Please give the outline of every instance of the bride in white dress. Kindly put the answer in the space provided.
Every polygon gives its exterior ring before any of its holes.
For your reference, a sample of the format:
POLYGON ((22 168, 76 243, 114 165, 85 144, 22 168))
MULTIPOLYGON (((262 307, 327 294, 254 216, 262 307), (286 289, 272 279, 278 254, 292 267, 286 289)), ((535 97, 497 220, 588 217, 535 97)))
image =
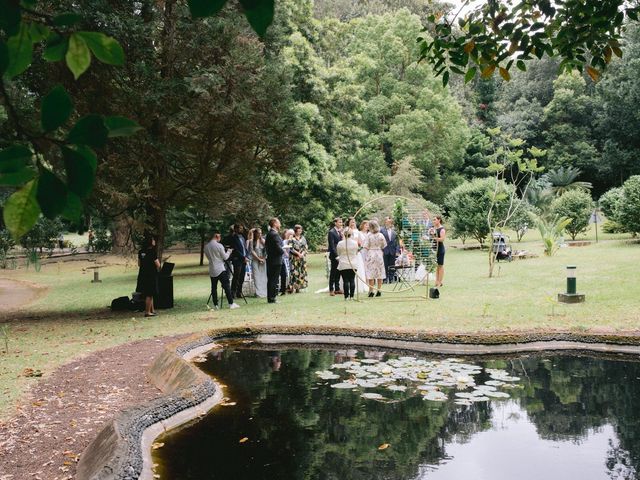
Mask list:
POLYGON ((368 292, 368 286, 366 280, 365 266, 364 257, 366 250, 362 248, 366 239, 369 227, 369 222, 365 220, 360 225, 360 229, 358 230, 355 219, 350 217, 348 224, 348 228, 353 232, 352 237, 358 244, 360 250, 354 263, 356 270, 356 291, 360 293, 368 292))

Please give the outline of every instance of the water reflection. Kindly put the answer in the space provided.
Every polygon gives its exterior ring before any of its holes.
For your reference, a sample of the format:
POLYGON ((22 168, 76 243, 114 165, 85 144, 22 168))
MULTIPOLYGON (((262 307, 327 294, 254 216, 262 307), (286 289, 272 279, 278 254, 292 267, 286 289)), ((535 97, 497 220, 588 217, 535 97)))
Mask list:
MULTIPOLYGON (((313 373, 337 363, 359 358, 386 359, 384 352, 348 350, 286 350, 279 352, 252 349, 228 350, 210 355, 202 368, 228 386, 226 393, 237 405, 215 408, 207 417, 160 440, 166 445, 154 453, 163 479, 207 479, 211 478, 292 479, 493 479, 635 479, 640 462, 640 363, 583 356, 523 356, 500 360, 465 360, 485 367, 504 369, 521 379, 522 388, 509 390, 512 399, 463 406, 425 401, 420 396, 393 403, 381 403, 361 398, 358 391, 332 389, 313 373), (392 446, 381 451, 377 448, 386 442, 392 446)), ((483 372, 477 380, 484 381, 490 378, 483 372)), ((396 392, 397 399, 407 398, 396 392)))

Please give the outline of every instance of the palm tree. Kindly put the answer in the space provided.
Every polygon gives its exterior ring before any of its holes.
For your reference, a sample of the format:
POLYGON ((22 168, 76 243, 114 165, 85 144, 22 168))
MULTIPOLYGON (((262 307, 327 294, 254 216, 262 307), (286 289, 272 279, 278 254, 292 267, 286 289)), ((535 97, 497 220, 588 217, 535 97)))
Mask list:
POLYGON ((589 190, 592 188, 592 184, 589 182, 578 181, 576 180, 581 173, 580 169, 572 167, 557 167, 559 168, 549 170, 544 176, 545 178, 551 185, 550 189, 555 196, 560 196, 570 190, 576 189, 589 190))

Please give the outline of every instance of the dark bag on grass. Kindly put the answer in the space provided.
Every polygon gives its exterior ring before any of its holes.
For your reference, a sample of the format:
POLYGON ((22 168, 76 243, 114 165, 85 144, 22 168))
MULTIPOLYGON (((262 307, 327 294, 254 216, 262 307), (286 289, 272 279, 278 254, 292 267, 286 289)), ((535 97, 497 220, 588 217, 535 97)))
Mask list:
POLYGON ((439 299, 440 295, 438 288, 433 287, 429 289, 429 298, 434 299, 439 299))
POLYGON ((123 296, 112 300, 111 305, 111 310, 114 311, 126 311, 130 310, 131 306, 131 302, 128 296, 123 296))

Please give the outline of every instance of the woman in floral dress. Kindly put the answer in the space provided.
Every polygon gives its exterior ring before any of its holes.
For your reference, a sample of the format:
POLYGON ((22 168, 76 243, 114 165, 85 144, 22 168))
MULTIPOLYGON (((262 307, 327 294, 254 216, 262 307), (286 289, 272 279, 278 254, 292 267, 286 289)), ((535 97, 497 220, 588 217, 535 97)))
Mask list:
POLYGON ((291 279, 290 286, 295 293, 299 293, 301 289, 305 289, 308 285, 307 274, 306 256, 308 251, 308 245, 306 239, 302 234, 303 230, 301 225, 294 225, 294 234, 290 241, 291 248, 290 251, 291 273, 291 279))
POLYGON ((385 237, 380 231, 379 223, 373 220, 369 224, 370 230, 364 245, 366 252, 365 265, 366 277, 369 284, 369 298, 374 296, 374 284, 377 280, 377 291, 375 294, 377 297, 381 296, 382 281, 386 276, 384 264, 383 251, 387 244, 385 237))

